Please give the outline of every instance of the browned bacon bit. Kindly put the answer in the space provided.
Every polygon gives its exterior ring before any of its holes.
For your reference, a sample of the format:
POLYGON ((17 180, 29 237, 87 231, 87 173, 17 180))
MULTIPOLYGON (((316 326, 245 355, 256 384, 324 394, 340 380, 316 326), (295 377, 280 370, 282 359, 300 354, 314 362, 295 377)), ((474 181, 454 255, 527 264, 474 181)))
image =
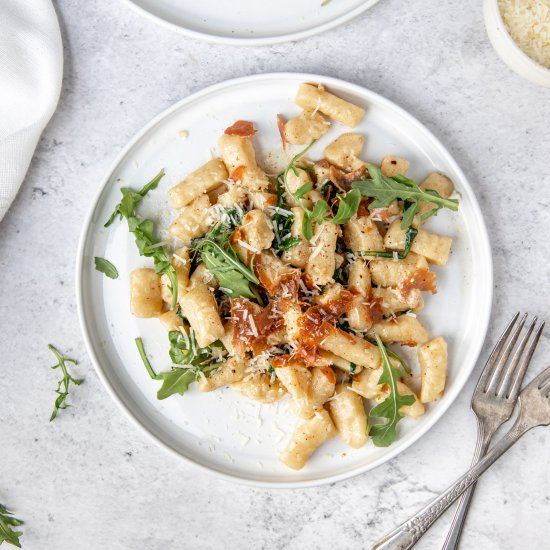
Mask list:
POLYGON ((287 143, 286 136, 285 127, 285 123, 284 119, 281 114, 277 114, 277 124, 280 136, 281 137, 282 147, 283 152, 285 152, 287 143))
POLYGON ((420 268, 415 271, 399 285, 399 289, 404 299, 406 300, 413 289, 418 289, 422 291, 429 291, 433 294, 437 294, 436 281, 436 274, 424 268, 420 268))
POLYGON ((369 302, 365 304, 366 308, 365 309, 366 319, 368 323, 374 324, 382 321, 383 317, 382 302, 382 298, 373 298, 371 297, 369 302))
POLYGON ((306 364, 310 365, 314 363, 318 354, 318 348, 326 337, 334 330, 334 326, 336 319, 354 307, 354 293, 347 291, 342 291, 338 299, 332 300, 325 304, 310 307, 298 320, 300 339, 297 354, 303 358, 306 364))
POLYGON ((360 179, 366 169, 365 167, 356 170, 348 173, 346 173, 331 165, 329 173, 331 181, 342 191, 346 192, 351 190, 351 184, 356 181, 360 179))
POLYGON ((334 384, 336 381, 336 377, 335 373, 333 369, 329 367, 321 367, 320 369, 323 374, 325 375, 329 382, 329 383, 334 384))
POLYGON ((372 199, 368 197, 364 197, 363 199, 362 197, 360 204, 358 208, 357 215, 358 219, 360 217, 369 216, 370 214, 370 209, 369 211, 368 206, 372 201, 372 199))
POLYGON ((231 126, 225 129, 225 134, 230 135, 235 135, 240 137, 247 138, 252 137, 256 132, 253 123, 249 121, 238 120, 231 126))
POLYGON ((234 182, 238 182, 242 181, 242 179, 246 170, 246 166, 242 165, 239 165, 230 175, 230 180, 234 182))
POLYGON ((296 270, 292 272, 284 274, 280 277, 276 284, 271 287, 269 291, 272 295, 280 298, 289 299, 295 302, 297 302, 299 298, 299 294, 300 282, 302 275, 300 270, 296 270))

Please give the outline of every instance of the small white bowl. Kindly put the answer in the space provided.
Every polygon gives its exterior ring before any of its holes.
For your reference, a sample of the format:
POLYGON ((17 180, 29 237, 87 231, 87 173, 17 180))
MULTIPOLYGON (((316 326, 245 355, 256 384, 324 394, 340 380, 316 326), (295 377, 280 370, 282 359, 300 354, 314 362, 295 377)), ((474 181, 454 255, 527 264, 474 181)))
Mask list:
POLYGON ((513 70, 521 76, 535 83, 546 87, 550 87, 550 70, 529 57, 514 41, 508 32, 501 15, 498 3, 498 0, 484 0, 484 16, 487 32, 490 40, 499 57, 513 70))

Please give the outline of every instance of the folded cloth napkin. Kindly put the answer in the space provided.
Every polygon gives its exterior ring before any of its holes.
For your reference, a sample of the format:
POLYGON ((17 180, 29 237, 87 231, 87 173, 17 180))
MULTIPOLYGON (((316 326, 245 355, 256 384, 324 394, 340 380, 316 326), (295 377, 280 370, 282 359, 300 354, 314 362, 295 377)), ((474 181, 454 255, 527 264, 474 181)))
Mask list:
POLYGON ((50 0, 0 0, 0 221, 8 209, 24 178, 41 134, 56 108, 61 88, 63 61, 61 35, 55 11, 50 0))

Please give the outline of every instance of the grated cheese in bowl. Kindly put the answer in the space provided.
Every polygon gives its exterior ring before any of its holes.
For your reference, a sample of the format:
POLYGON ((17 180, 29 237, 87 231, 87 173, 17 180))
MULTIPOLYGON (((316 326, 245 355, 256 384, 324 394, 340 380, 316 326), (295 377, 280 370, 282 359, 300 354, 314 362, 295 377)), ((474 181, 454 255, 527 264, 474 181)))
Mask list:
POLYGON ((497 0, 502 18, 511 37, 521 50, 531 58, 545 67, 550 68, 550 0, 497 0))

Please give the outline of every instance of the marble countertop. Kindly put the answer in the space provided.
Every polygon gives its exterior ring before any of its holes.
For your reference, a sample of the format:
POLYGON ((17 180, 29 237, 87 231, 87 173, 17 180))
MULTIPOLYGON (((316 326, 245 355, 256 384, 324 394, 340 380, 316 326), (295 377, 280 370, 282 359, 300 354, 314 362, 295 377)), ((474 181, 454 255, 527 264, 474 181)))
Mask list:
MULTIPOLYGON (((85 351, 76 313, 74 282, 75 252, 83 218, 102 176, 126 141, 156 114, 192 92, 228 78, 270 71, 305 71, 339 77, 369 88, 400 104, 427 125, 451 151, 472 182, 488 226, 495 263, 495 299, 487 346, 491 346, 511 314, 519 309, 548 317, 550 268, 550 172, 548 166, 550 139, 550 91, 536 87, 512 73, 497 57, 486 37, 480 1, 384 0, 348 25, 302 42, 257 48, 218 46, 187 39, 141 18, 121 2, 58 0, 57 5, 65 47, 65 73, 60 105, 42 138, 19 196, 0 225, 0 355, 3 360, 0 407, 0 498, 24 520, 24 549, 78 549, 362 548, 406 518, 441 491, 470 464, 477 428, 468 404, 477 376, 473 376, 461 397, 427 435, 387 465, 347 481, 319 488, 296 491, 260 490, 223 482, 189 467, 149 442, 121 413, 99 382, 85 351), (47 367, 53 362, 46 343, 51 342, 81 361, 77 371, 87 380, 71 397, 72 406, 53 423, 48 423, 56 377, 47 367)), ((483 477, 470 514, 461 548, 490 550, 536 548, 550 539, 550 430, 541 428, 527 435, 483 477)), ((426 536, 417 548, 432 549, 441 546, 450 518, 448 514, 426 536)), ((541 340, 532 371, 546 367, 550 346, 550 329, 541 340)))

